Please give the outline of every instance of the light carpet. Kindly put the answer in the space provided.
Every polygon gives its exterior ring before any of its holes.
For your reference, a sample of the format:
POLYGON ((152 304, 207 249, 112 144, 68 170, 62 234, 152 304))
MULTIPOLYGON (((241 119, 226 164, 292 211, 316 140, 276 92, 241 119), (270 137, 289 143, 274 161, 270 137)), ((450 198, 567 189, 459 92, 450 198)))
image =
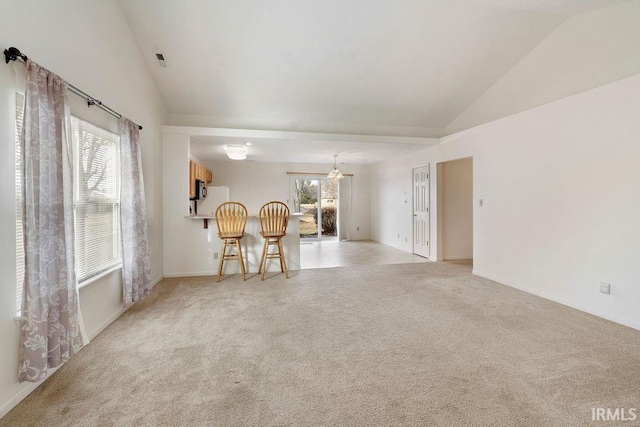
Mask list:
POLYGON ((211 277, 166 279, 156 286, 151 297, 133 307, 0 421, 0 426, 76 426, 217 425, 221 426, 396 425, 523 425, 612 425, 592 421, 592 408, 640 408, 640 336, 639 332, 472 275, 468 266, 444 263, 423 263, 308 270, 294 273, 289 280, 272 273, 264 283, 254 274, 244 283, 237 274, 216 285, 211 277))

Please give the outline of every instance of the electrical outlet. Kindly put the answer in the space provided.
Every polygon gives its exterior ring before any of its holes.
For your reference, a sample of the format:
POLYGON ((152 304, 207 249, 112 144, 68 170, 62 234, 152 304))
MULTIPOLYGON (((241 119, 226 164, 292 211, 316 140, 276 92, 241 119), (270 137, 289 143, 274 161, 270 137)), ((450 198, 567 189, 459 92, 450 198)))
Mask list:
POLYGON ((360 229, 360 227, 357 227, 356 231, 359 231, 360 229))
POLYGON ((217 259, 215 260, 219 259, 219 254, 218 252, 214 252, 214 259, 217 259))
POLYGON ((601 282, 599 286, 599 292, 605 294, 610 295, 610 285, 609 283, 601 282))
POLYGON ((399 232, 397 237, 400 238, 400 235, 399 232))
POLYGON ((483 199, 479 199, 479 206, 482 207, 483 207, 483 199))

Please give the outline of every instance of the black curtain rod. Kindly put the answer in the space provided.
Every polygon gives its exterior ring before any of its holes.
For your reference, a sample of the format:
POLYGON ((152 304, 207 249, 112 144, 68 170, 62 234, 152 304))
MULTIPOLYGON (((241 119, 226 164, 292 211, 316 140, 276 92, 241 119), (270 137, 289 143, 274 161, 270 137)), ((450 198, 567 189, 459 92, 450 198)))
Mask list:
MULTIPOLYGON (((85 92, 74 86, 70 84, 68 84, 70 91, 83 98, 87 101, 87 107, 96 106, 102 109, 113 116, 117 118, 121 118, 123 116, 104 104, 99 100, 92 97, 85 92)), ((5 60, 7 64, 11 61, 15 61, 19 59, 26 62, 28 58, 25 54, 21 53, 20 50, 14 47, 9 48, 4 50, 5 60)), ((142 126, 138 125, 139 130, 143 130, 142 126)))

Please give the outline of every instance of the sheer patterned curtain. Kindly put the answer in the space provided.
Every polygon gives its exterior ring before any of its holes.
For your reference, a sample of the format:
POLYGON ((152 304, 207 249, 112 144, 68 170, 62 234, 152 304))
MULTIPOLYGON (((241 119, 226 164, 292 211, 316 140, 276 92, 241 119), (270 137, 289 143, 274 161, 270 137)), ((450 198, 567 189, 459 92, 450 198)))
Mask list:
POLYGON ((25 104, 21 148, 22 207, 25 257, 25 272, 18 377, 20 381, 36 382, 46 378, 47 369, 64 363, 82 348, 83 342, 79 312, 75 269, 73 205, 72 186, 72 157, 69 134, 70 114, 68 102, 68 84, 58 76, 28 60, 26 66, 25 104))
POLYGON ((121 206, 120 210, 121 214, 123 270, 123 287, 124 303, 128 305, 144 298, 151 292, 151 279, 149 250, 143 175, 139 142, 139 130, 137 125, 125 118, 120 118, 121 190, 120 194, 121 206))
POLYGON ((351 235, 349 226, 352 204, 352 176, 346 176, 340 180, 339 187, 339 240, 351 240, 351 235))

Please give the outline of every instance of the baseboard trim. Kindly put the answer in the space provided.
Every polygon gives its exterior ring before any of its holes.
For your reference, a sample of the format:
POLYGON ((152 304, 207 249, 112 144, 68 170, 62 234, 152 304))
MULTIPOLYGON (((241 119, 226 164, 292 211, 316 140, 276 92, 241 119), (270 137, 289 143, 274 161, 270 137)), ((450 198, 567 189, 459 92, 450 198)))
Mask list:
POLYGON ((170 278, 189 277, 212 276, 215 276, 215 273, 210 272, 212 271, 208 271, 206 272, 201 272, 179 273, 167 273, 163 276, 166 278, 170 278))
MULTIPOLYGON (((214 277, 218 274, 215 272, 207 271, 205 272, 195 272, 173 273, 165 273, 164 277, 167 278, 195 277, 203 277, 207 276, 214 277)), ((266 272, 280 272, 279 265, 275 264, 269 265, 266 272)), ((302 268, 290 268, 289 264, 287 264, 288 268, 288 271, 300 271, 302 268)), ((227 272, 223 273, 224 275, 235 274, 240 274, 240 270, 236 272, 227 272)), ((258 274, 258 271, 247 271, 247 275, 251 275, 258 274)))
POLYGON ((161 276, 157 278, 152 282, 152 288, 156 286, 159 282, 161 282, 164 278, 165 277, 161 276))
POLYGON ((0 407, 0 418, 4 417, 7 414, 24 399, 30 394, 34 391, 62 366, 62 365, 48 370, 47 378, 39 382, 35 383, 28 383, 6 402, 0 407))
MULTIPOLYGON (((89 340, 92 340, 103 331, 112 323, 129 309, 133 304, 126 307, 122 307, 121 309, 108 319, 102 324, 93 332, 88 334, 89 340)), ((161 275, 159 278, 155 279, 152 283, 152 288, 156 286, 163 278, 161 275)))
POLYGON ((96 330, 91 332, 87 334, 90 341, 92 340, 103 331, 112 323, 129 309, 130 305, 129 307, 124 307, 122 308, 112 316, 109 318, 99 326, 96 330))
POLYGON ((467 260, 471 260, 473 259, 473 255, 468 255, 470 256, 456 256, 450 257, 448 256, 443 258, 444 261, 450 261, 467 260))
POLYGON ((493 281, 502 285, 508 286, 519 290, 557 303, 607 320, 640 331, 640 323, 639 323, 607 314, 582 305, 560 299, 549 295, 543 292, 529 288, 509 283, 498 278, 483 273, 474 269, 471 274, 493 281))
MULTIPOLYGON (((28 383, 6 402, 0 407, 0 418, 4 417, 9 412, 30 394, 34 391, 63 365, 54 368, 50 368, 48 371, 47 378, 37 383, 28 383)), ((129 309, 131 306, 127 307, 124 307, 117 312, 102 324, 94 331, 88 334, 89 340, 92 340, 108 327, 112 323, 129 309)), ((156 286, 165 277, 161 276, 152 282, 152 288, 156 286)))

